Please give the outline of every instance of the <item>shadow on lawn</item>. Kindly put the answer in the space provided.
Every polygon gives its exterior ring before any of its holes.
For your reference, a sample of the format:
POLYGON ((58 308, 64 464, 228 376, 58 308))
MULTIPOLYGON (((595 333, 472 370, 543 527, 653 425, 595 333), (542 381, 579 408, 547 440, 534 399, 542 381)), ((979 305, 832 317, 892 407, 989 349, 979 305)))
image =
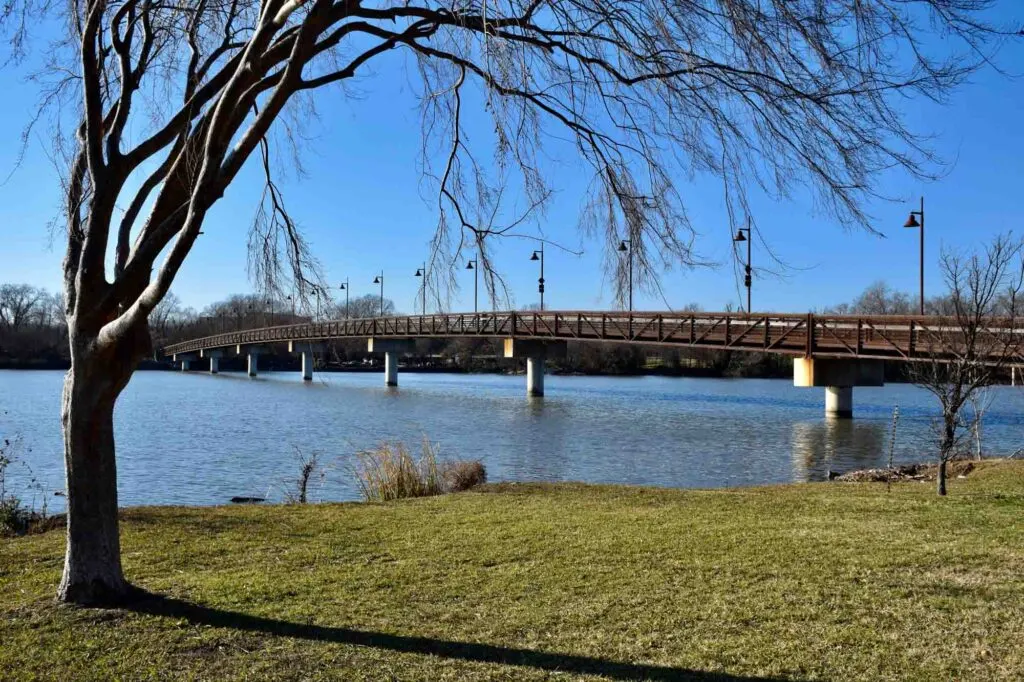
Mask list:
POLYGON ((355 645, 406 653, 422 654, 466 661, 530 667, 544 670, 583 674, 599 675, 618 680, 690 680, 694 682, 767 682, 770 678, 739 676, 659 666, 618 662, 600 658, 513 648, 484 644, 456 642, 430 638, 364 631, 346 628, 295 623, 207 607, 181 600, 157 595, 145 595, 125 608, 130 611, 152 615, 182 618, 193 624, 226 628, 315 641, 355 645))

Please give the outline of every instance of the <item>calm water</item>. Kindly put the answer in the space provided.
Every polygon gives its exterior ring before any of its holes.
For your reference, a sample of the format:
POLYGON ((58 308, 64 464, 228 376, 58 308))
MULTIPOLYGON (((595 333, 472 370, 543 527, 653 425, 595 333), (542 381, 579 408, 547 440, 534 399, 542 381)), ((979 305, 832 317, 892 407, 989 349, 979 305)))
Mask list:
MULTIPOLYGON (((385 439, 400 439, 416 446, 424 436, 438 443, 447 456, 483 459, 492 480, 573 480, 683 487, 713 487, 824 479, 829 469, 841 471, 884 464, 888 457, 893 406, 901 407, 895 452, 896 461, 918 461, 933 445, 934 398, 909 385, 855 389, 855 420, 827 420, 823 414, 823 389, 799 389, 782 380, 548 377, 544 399, 527 399, 524 377, 400 373, 401 388, 385 389, 381 374, 322 374, 306 385, 296 373, 267 373, 254 380, 242 375, 139 371, 121 397, 115 414, 121 504, 217 504, 239 494, 279 499, 298 469, 297 453, 317 452, 328 465, 326 477, 315 486, 316 499, 340 500, 358 497, 351 470, 353 453, 385 439)), ((63 487, 59 405, 63 372, 0 372, 0 438, 21 434, 23 458, 48 492, 52 511, 63 506, 51 493, 63 487)), ((1024 446, 1024 388, 997 387, 986 421, 985 446, 994 454, 1008 454, 1024 446)), ((25 490, 27 471, 17 467, 8 474, 8 486, 25 490)))

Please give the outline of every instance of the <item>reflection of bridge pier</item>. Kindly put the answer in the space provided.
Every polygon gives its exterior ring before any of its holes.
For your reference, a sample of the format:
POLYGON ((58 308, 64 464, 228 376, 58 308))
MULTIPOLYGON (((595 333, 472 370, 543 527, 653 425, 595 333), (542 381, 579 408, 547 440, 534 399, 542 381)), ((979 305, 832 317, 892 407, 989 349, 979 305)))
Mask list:
POLYGON ((851 418, 853 414, 853 386, 884 386, 884 364, 878 361, 855 359, 839 359, 807 357, 794 359, 794 385, 798 387, 824 387, 826 392, 825 397, 825 410, 827 415, 842 418, 851 418))
POLYGON ((829 471, 847 472, 851 470, 869 468, 881 465, 884 460, 885 444, 888 433, 886 423, 877 421, 857 421, 827 415, 822 421, 792 423, 791 449, 794 480, 802 482, 827 481, 829 471))

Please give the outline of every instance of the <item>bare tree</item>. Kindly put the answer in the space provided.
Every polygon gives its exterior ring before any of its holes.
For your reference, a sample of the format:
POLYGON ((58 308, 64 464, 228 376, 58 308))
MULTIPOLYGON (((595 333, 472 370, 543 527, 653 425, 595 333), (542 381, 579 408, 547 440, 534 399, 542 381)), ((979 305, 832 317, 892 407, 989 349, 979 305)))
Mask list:
MULTIPOLYGON (((348 299, 348 317, 354 319, 378 317, 381 313, 381 299, 379 294, 368 294, 348 299)), ((341 300, 325 301, 323 310, 325 315, 333 319, 346 319, 346 303, 343 297, 341 300)), ((383 298, 383 312, 384 316, 396 314, 396 309, 393 301, 388 298, 383 298)))
POLYGON ((962 416, 964 406, 1008 372, 1008 368, 1024 359, 1024 336, 1021 332, 1021 294, 1024 289, 1024 244, 1009 234, 997 238, 981 252, 965 255, 949 250, 943 251, 940 264, 943 277, 948 289, 948 296, 942 300, 938 322, 920 326, 919 341, 924 351, 921 359, 911 364, 908 371, 912 381, 938 397, 942 411, 939 432, 937 491, 939 495, 946 495, 946 465, 956 454, 961 440, 971 425, 962 416))
POLYGON ((23 326, 33 323, 40 324, 39 315, 45 311, 46 305, 47 292, 27 284, 1 284, 0 289, 0 327, 12 332, 18 332, 23 326))
POLYGON ((438 218, 429 273, 449 273, 468 243, 476 246, 481 269, 494 274, 487 246, 493 237, 517 233, 550 197, 544 142, 569 137, 592 177, 581 227, 604 242, 612 271, 624 274, 614 247, 627 237, 639 285, 652 285, 659 267, 693 263, 693 235, 678 182, 699 172, 721 179, 732 227, 748 219, 748 186, 782 197, 795 187, 812 189, 822 207, 844 223, 867 225, 862 199, 875 193, 878 173, 895 167, 927 177, 932 156, 901 118, 897 104, 911 94, 938 99, 991 56, 992 37, 1013 32, 985 24, 991 0, 608 0, 508 0, 502 3, 424 0, 201 0, 169 4, 150 0, 6 0, 0 12, 15 58, 24 55, 31 42, 27 33, 47 12, 58 13, 67 31, 53 42, 36 81, 45 83, 39 120, 55 122, 58 154, 66 156, 64 289, 72 363, 65 383, 62 415, 67 476, 68 542, 59 598, 84 604, 118 599, 129 592, 120 564, 113 423, 114 402, 151 346, 148 317, 165 296, 215 204, 249 161, 264 172, 265 187, 249 237, 251 275, 264 288, 279 295, 284 277, 303 301, 317 282, 316 265, 274 179, 273 129, 292 141, 296 124, 312 110, 314 91, 350 82, 395 49, 414 58, 423 104, 423 166, 436 191, 438 218), (494 134, 471 140, 464 127, 468 106, 483 102, 494 134))
POLYGON ((985 387, 972 393, 968 398, 971 407, 970 422, 970 429, 972 436, 974 448, 975 459, 980 461, 983 457, 983 434, 984 418, 994 399, 994 395, 990 387, 985 387))
POLYGON ((917 310, 916 301, 912 300, 906 293, 893 290, 885 281, 878 281, 869 286, 858 298, 851 307, 851 312, 873 315, 907 315, 912 314, 917 310))

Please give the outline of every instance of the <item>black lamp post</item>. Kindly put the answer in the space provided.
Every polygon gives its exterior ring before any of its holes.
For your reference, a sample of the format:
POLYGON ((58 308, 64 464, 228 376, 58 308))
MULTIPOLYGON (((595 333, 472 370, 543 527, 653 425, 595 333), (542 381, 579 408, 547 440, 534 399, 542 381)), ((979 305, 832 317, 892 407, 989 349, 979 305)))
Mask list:
POLYGON ((275 326, 275 315, 274 298, 269 298, 271 299, 267 299, 267 303, 270 307, 270 326, 275 326))
POLYGON ((471 259, 467 261, 466 270, 474 270, 474 313, 478 312, 478 259, 471 259))
POLYGON ((920 252, 919 271, 919 314, 924 315, 925 298, 924 297, 924 240, 925 220, 924 199, 923 195, 920 200, 920 210, 916 211, 911 211, 904 227, 909 228, 919 228, 919 248, 920 252), (921 217, 919 223, 917 217, 921 217))
POLYGON ((339 285, 339 289, 345 291, 346 299, 345 314, 345 318, 348 319, 349 317, 349 282, 348 278, 345 279, 347 280, 339 285))
POLYGON ((633 253, 631 239, 620 240, 619 251, 628 254, 628 309, 631 313, 633 309, 633 253))
POLYGON ((748 315, 752 312, 751 305, 752 278, 751 257, 751 253, 752 235, 750 226, 744 228, 738 228, 733 242, 747 242, 747 258, 745 266, 745 270, 744 285, 747 290, 747 302, 746 311, 748 315))
POLYGON ((380 317, 383 317, 384 313, 384 275, 382 270, 380 275, 376 276, 372 283, 380 285, 380 317))
POLYGON ((426 288, 427 284, 426 271, 426 263, 424 263, 422 267, 416 270, 415 277, 419 277, 422 278, 422 300, 421 315, 426 315, 426 288))
POLYGON ((540 265, 540 275, 538 279, 538 289, 540 296, 540 310, 544 311, 545 276, 544 278, 544 245, 541 241, 541 249, 533 251, 530 261, 539 261, 540 265))

